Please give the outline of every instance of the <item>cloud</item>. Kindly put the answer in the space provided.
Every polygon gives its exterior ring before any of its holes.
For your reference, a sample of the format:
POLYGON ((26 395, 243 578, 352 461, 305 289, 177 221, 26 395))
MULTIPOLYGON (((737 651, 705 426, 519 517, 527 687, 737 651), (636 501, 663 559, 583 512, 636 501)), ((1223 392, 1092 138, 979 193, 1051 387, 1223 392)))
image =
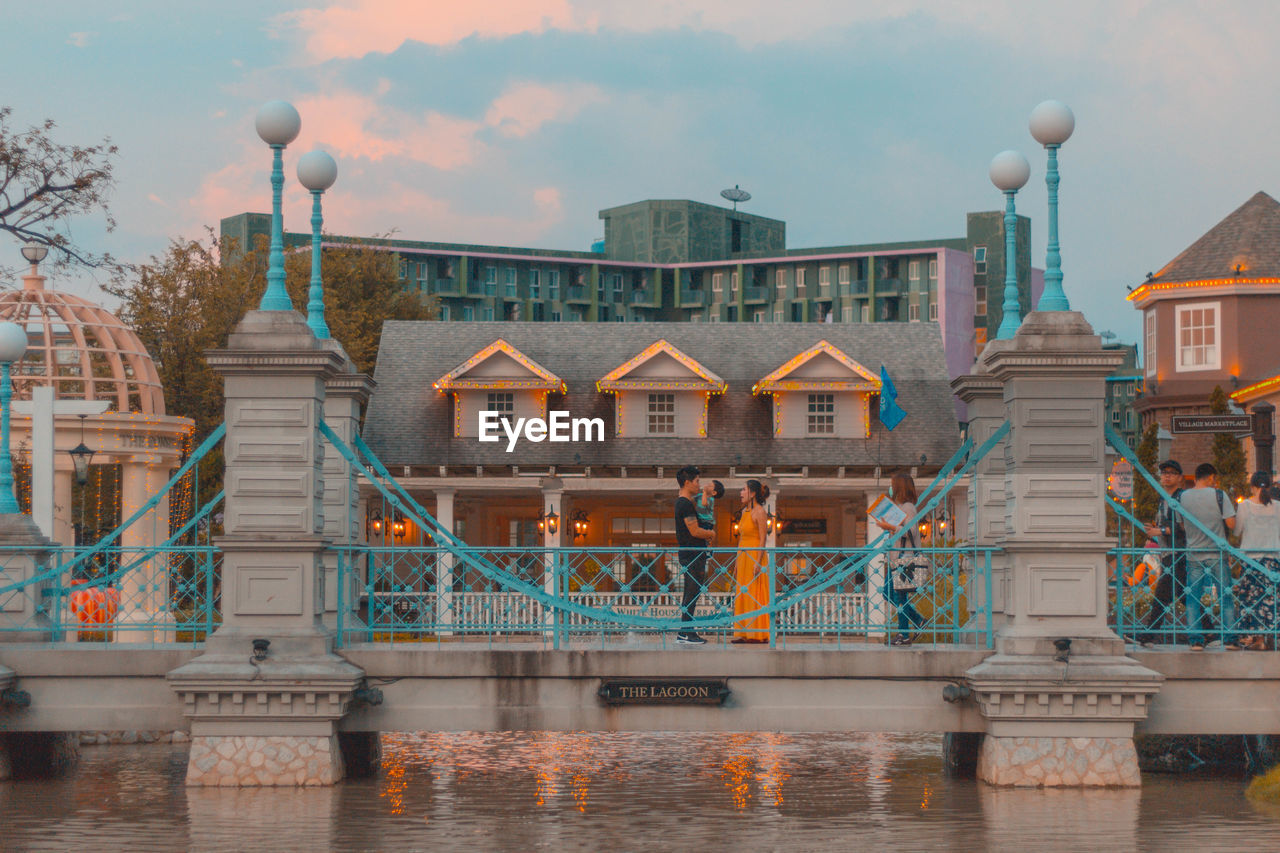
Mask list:
POLYGON ((550 87, 532 83, 519 83, 510 87, 492 103, 485 117, 485 124, 496 129, 501 136, 523 138, 538 130, 545 123, 551 121, 565 121, 573 118, 587 106, 605 100, 599 87, 583 84, 570 86, 550 87))
POLYGON ((89 43, 99 33, 92 31, 80 31, 70 33, 66 43, 78 48, 83 48, 87 47, 89 43))

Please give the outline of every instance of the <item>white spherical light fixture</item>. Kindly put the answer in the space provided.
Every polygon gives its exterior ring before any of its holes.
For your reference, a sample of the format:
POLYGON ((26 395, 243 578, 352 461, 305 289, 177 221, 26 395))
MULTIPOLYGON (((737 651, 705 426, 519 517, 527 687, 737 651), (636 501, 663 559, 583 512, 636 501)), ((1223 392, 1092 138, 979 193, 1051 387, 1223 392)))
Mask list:
POLYGON ((337 165, 333 157, 324 151, 314 150, 303 155, 299 160, 297 166, 297 177, 305 188, 313 192, 324 191, 330 188, 336 180, 337 174, 337 165))
POLYGON ((1067 141, 1073 133, 1075 121, 1072 111, 1064 104, 1055 100, 1046 100, 1034 108, 1030 116, 1029 125, 1032 136, 1042 145, 1061 145, 1067 141))
POLYGON ((989 170, 989 175, 993 184, 1003 192, 1014 192, 1022 188, 1029 179, 1030 171, 1030 166, 1027 160, 1019 151, 1007 150, 996 155, 991 162, 989 170))
POLYGON ((292 105, 284 101, 276 100, 264 104, 259 110, 255 119, 255 126, 258 134, 263 141, 270 145, 286 146, 295 140, 301 129, 300 115, 292 105))
POLYGON ((13 322, 0 322, 0 363, 13 363, 22 359, 27 349, 28 343, 27 333, 23 327, 13 322))
POLYGON ((34 266, 39 264, 48 255, 48 247, 38 242, 31 241, 25 244, 21 250, 21 254, 26 261, 34 266))

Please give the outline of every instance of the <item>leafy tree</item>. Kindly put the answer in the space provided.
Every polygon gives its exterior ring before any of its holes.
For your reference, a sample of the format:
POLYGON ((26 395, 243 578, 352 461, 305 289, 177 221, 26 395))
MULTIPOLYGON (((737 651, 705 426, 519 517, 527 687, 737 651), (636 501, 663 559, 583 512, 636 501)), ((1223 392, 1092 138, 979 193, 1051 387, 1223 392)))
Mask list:
POLYGON ((48 120, 18 132, 10 126, 11 107, 0 107, 0 231, 6 231, 22 242, 37 242, 51 249, 50 263, 56 268, 75 266, 108 269, 118 273, 123 269, 109 254, 96 254, 89 251, 72 236, 69 226, 70 220, 78 215, 99 212, 104 216, 108 232, 115 229, 116 223, 109 206, 108 195, 114 184, 113 167, 118 150, 106 137, 98 144, 86 146, 60 144, 53 139, 54 121, 48 120))
MULTIPOLYGON (((1233 435, 1225 433, 1216 433, 1213 438, 1212 450, 1213 454, 1213 463, 1218 472, 1218 486, 1234 498, 1248 495, 1245 453, 1238 438, 1233 435)), ((1210 397, 1210 409, 1212 414, 1225 414, 1229 413, 1228 398, 1221 386, 1216 386, 1210 397)))
MULTIPOLYGON (((203 353, 226 346, 227 337, 248 310, 256 307, 265 288, 268 251, 264 241, 242 256, 219 248, 211 233, 208 242, 174 239, 165 253, 120 275, 103 289, 121 301, 120 318, 135 330, 155 362, 164 389, 167 413, 191 417, 196 423, 195 445, 209 435, 224 418, 223 380, 208 366, 203 353)), ((431 319, 437 313, 432 299, 404 289, 397 276, 394 256, 353 243, 323 252, 326 317, 332 336, 341 342, 359 371, 372 374, 384 319, 431 319)), ((310 251, 302 251, 286 256, 286 286, 296 308, 304 312, 310 276, 310 251)), ((201 468, 201 500, 207 500, 221 486, 221 456, 214 455, 201 468)))
MULTIPOLYGON (((1158 509, 1158 497, 1156 491, 1139 473, 1135 472, 1134 481, 1134 515, 1141 520, 1150 520, 1154 518, 1158 509)), ((1160 462, 1157 458, 1159 450, 1158 440, 1159 424, 1153 421, 1144 432, 1136 450, 1136 454, 1143 468, 1154 476, 1157 474, 1156 467, 1160 462)))

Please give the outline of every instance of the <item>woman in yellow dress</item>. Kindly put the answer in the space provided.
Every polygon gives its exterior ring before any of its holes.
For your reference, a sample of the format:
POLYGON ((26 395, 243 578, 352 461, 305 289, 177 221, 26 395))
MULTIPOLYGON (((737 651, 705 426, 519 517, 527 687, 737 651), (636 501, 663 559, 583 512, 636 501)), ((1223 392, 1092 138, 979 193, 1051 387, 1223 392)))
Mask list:
MULTIPOLYGON (((770 493, 769 487, 754 479, 748 481, 739 494, 743 505, 739 521, 739 551, 736 557, 734 613, 738 615, 758 610, 769 605, 771 598, 770 580, 765 553, 761 548, 765 536, 766 516, 764 505, 770 493)), ((766 643, 769 639, 770 616, 766 613, 736 621, 733 643, 766 643)))

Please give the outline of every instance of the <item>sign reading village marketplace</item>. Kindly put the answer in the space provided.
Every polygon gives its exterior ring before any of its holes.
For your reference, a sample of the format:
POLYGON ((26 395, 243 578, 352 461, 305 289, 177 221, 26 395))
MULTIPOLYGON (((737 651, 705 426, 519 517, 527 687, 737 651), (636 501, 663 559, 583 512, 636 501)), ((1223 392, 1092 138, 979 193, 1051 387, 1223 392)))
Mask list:
POLYGON ((1183 433, 1214 433, 1247 434, 1252 432, 1252 416, 1248 414, 1220 414, 1218 415, 1185 415, 1172 417, 1171 432, 1176 434, 1183 433))
POLYGON ((607 705, 721 705, 730 692, 726 679, 646 678, 602 679, 598 694, 607 705))

